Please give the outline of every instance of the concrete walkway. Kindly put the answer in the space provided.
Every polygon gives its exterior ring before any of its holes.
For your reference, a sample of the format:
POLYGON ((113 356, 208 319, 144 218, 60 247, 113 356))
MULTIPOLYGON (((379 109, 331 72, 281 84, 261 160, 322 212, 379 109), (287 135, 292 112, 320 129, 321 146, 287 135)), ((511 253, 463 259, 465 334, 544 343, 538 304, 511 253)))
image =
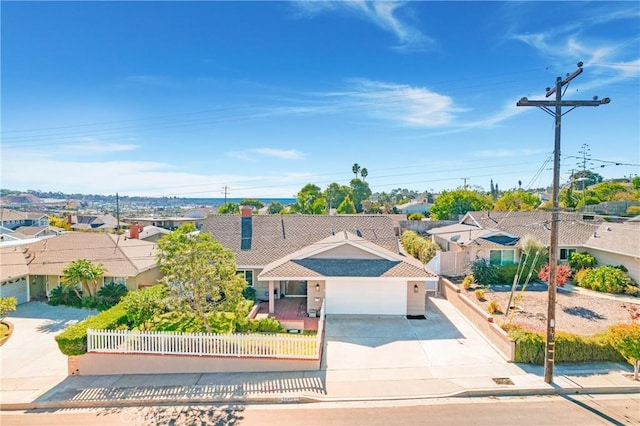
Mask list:
MULTIPOLYGON (((509 363, 502 360, 488 344, 477 339, 475 329, 444 299, 434 299, 434 304, 447 318, 433 321, 411 322, 405 338, 389 339, 382 326, 378 337, 366 338, 358 346, 347 331, 328 330, 325 361, 320 371, 300 372, 85 376, 56 377, 22 376, 20 380, 5 380, 5 370, 2 374, 0 409, 61 408, 82 407, 232 403, 276 403, 418 399, 459 396, 518 395, 640 392, 640 383, 630 379, 631 365, 607 363, 556 366, 554 384, 543 383, 543 367, 509 363), (399 352, 411 349, 415 353, 399 356, 399 352), (340 350, 331 352, 332 341, 340 350)), ((3 345, 2 352, 4 366, 5 353, 3 345)))

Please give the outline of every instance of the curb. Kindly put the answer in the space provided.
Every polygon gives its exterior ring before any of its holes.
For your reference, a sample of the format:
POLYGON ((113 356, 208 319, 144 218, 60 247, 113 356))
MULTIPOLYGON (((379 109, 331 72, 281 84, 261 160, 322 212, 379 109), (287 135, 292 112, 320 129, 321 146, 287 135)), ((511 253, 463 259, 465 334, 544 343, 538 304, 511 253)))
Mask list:
POLYGON ((193 398, 182 400, 127 399, 107 400, 87 400, 39 401, 12 403, 0 403, 0 411, 21 411, 43 409, 98 408, 156 406, 185 405, 230 404, 253 404, 272 405, 352 402, 403 401, 454 398, 466 398, 550 395, 601 394, 636 394, 640 392, 640 386, 627 386, 623 387, 560 388, 491 389, 465 390, 448 394, 432 395, 421 395, 394 397, 389 396, 377 397, 318 397, 305 395, 295 396, 289 396, 230 398, 193 398))

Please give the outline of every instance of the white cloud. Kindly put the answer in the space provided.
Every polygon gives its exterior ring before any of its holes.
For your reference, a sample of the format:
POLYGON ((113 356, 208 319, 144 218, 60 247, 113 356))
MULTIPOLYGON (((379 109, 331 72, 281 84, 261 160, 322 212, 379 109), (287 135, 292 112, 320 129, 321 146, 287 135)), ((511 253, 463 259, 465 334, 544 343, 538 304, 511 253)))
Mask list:
POLYGON ((307 154, 301 151, 293 149, 288 150, 272 148, 254 148, 241 151, 234 151, 226 153, 230 157, 246 161, 257 161, 262 157, 267 157, 288 160, 294 160, 306 158, 307 154))
POLYGON ((379 118, 397 121, 410 126, 427 127, 435 127, 449 125, 455 117, 455 113, 463 110, 454 106, 453 98, 431 91, 427 88, 362 79, 350 80, 350 90, 343 92, 326 93, 325 96, 344 100, 346 108, 352 111, 360 111, 379 118))
POLYGON ((88 161, 79 161, 61 157, 52 153, 7 148, 3 150, 1 167, 3 187, 22 190, 33 189, 74 193, 113 194, 118 192, 122 195, 197 197, 221 197, 221 187, 229 185, 231 197, 291 197, 310 179, 310 175, 305 173, 287 173, 274 175, 212 174, 194 173, 164 162, 119 160, 109 161, 92 160, 88 161))
POLYGON ((354 1, 302 1, 294 3, 300 15, 306 17, 313 17, 319 14, 329 12, 343 12, 368 21, 386 31, 391 33, 398 39, 399 43, 395 48, 402 51, 420 51, 432 47, 436 44, 434 40, 428 37, 419 30, 398 17, 397 11, 405 6, 405 2, 384 1, 376 2, 358 0, 354 1))

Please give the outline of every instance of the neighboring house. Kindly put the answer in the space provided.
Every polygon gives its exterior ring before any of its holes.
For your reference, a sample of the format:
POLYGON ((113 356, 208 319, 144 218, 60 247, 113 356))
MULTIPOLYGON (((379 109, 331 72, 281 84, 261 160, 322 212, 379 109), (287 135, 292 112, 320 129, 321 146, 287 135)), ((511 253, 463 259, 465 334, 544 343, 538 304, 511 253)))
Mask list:
POLYGON ((18 231, 2 226, 0 226, 0 244, 6 244, 7 242, 11 242, 23 240, 28 238, 27 236, 18 231))
POLYGON ((94 215, 67 215, 67 221, 73 230, 80 231, 96 231, 113 232, 117 230, 118 226, 117 218, 109 214, 98 214, 94 215))
POLYGON ((599 227, 590 237, 585 243, 582 251, 586 251, 592 255, 597 259, 598 265, 611 265, 615 266, 622 265, 628 270, 628 274, 636 283, 640 283, 640 226, 631 224, 617 223, 603 223, 599 227))
POLYGON ((25 259, 28 270, 27 284, 20 289, 22 300, 35 296, 48 295, 51 290, 59 285, 65 267, 73 261, 84 258, 95 264, 101 264, 107 269, 100 285, 112 282, 124 283, 130 291, 155 283, 162 277, 156 259, 156 247, 154 243, 132 239, 112 234, 100 233, 70 232, 54 237, 19 246, 2 248, 0 262, 4 274, 5 267, 13 266, 18 252, 25 259))
POLYGON ((325 300, 326 314, 425 315, 424 297, 426 288, 435 289, 438 277, 413 258, 400 254, 399 245, 391 218, 380 215, 252 215, 251 207, 242 209, 242 215, 211 215, 204 221, 203 232, 208 232, 223 245, 234 252, 238 269, 250 285, 255 288, 258 299, 269 300, 270 312, 274 311, 274 298, 291 297, 306 299, 307 312, 312 315, 325 300))
MULTIPOLYGON (((548 247, 550 243, 550 230, 551 212, 515 212, 483 211, 481 212, 469 212, 456 224, 430 229, 428 233, 443 250, 428 264, 435 272, 453 276, 464 274, 470 262, 480 259, 484 259, 494 265, 514 263, 520 260, 520 241, 526 236, 532 236, 543 245, 548 247)), ((566 212, 561 212, 558 230, 558 259, 565 262, 571 253, 581 248, 603 221, 600 217, 590 214, 566 212)))
POLYGON ((200 207, 198 208, 191 209, 184 212, 183 216, 187 218, 191 218, 204 219, 208 216, 217 213, 217 209, 212 207, 200 207))
POLYGON ((10 229, 15 230, 20 227, 26 227, 35 226, 37 227, 49 225, 49 218, 46 214, 38 213, 32 213, 3 208, 0 208, 0 226, 10 229))
POLYGON ((163 228, 172 231, 177 229, 184 224, 191 223, 199 230, 201 229, 204 218, 192 217, 158 217, 154 218, 148 217, 143 217, 139 218, 128 218, 124 220, 129 224, 138 224, 144 227, 149 226, 153 226, 163 228))
POLYGON ((398 212, 403 214, 420 213, 428 216, 432 204, 425 199, 415 199, 407 203, 395 206, 398 212))
POLYGON ((128 238, 137 239, 145 241, 156 242, 165 235, 172 232, 166 229, 151 225, 144 226, 137 224, 132 224, 126 232, 125 230, 125 236, 128 238))
POLYGON ((16 231, 30 238, 41 238, 53 236, 58 235, 65 231, 62 229, 57 227, 49 226, 24 226, 16 229, 16 231))
POLYGON ((16 297, 18 304, 26 303, 30 300, 30 296, 28 280, 28 273, 27 260, 22 250, 8 250, 2 249, 0 260, 2 266, 0 269, 0 298, 16 297))

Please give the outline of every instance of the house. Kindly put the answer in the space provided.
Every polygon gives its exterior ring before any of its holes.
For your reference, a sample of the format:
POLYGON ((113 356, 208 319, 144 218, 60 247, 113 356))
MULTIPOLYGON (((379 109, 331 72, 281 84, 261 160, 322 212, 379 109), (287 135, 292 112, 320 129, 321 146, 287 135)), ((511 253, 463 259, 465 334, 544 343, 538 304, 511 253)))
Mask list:
MULTIPOLYGON (((130 291, 141 287, 154 284, 162 277, 156 262, 156 245, 151 242, 142 241, 112 234, 100 233, 71 232, 19 246, 1 248, 0 263, 4 278, 5 268, 12 268, 24 262, 28 270, 28 276, 12 293, 19 292, 21 301, 28 301, 32 297, 48 295, 51 290, 59 285, 65 268, 70 262, 80 259, 86 259, 96 264, 102 264, 106 271, 99 286, 113 282, 124 283, 130 291), (21 257, 25 260, 15 261, 21 257)), ((16 272, 5 273, 15 278, 16 272)), ((6 293, 2 290, 1 298, 6 293)))
POLYGON ((28 280, 28 272, 27 260, 21 250, 8 250, 2 249, 0 259, 2 267, 0 269, 0 298, 16 297, 18 304, 27 303, 30 299, 28 280))
POLYGON ((4 208, 0 208, 0 226, 13 230, 15 230, 20 227, 41 226, 49 226, 49 218, 46 214, 25 212, 4 208))
POLYGON ((130 238, 153 242, 156 242, 165 235, 171 232, 167 229, 151 225, 143 226, 139 224, 132 224, 126 232, 125 230, 125 237, 130 238))
POLYGON ((97 214, 93 215, 67 215, 67 221, 73 230, 80 231, 96 231, 113 232, 117 230, 118 226, 118 222, 117 218, 110 214, 97 214))
POLYGON ((223 245, 234 252, 238 269, 250 285, 254 287, 258 298, 269 301, 269 311, 273 312, 275 299, 283 297, 306 300, 307 313, 313 315, 324 300, 327 314, 424 315, 425 289, 435 287, 438 277, 424 268, 421 262, 401 254, 391 218, 380 215, 252 215, 251 207, 242 208, 241 215, 211 215, 204 221, 203 232, 208 232, 223 245))
POLYGON ((210 215, 217 213, 217 209, 212 207, 199 207, 197 208, 189 209, 183 213, 183 216, 187 218, 192 218, 203 219, 210 215))
POLYGON ((611 265, 615 266, 622 265, 628 270, 628 274, 636 283, 640 283, 640 226, 631 224, 619 223, 602 223, 584 244, 581 251, 587 252, 596 258, 598 265, 611 265))
POLYGON ((201 229, 204 218, 202 217, 140 217, 136 218, 128 218, 124 220, 129 224, 138 224, 144 227, 149 226, 153 226, 165 229, 171 231, 178 229, 181 226, 185 224, 193 224, 198 230, 201 229))
MULTIPOLYGON (((518 262, 520 258, 520 241, 526 236, 532 236, 543 245, 548 247, 550 243, 550 228, 551 214, 547 212, 516 212, 483 211, 479 212, 469 212, 456 224, 431 229, 427 232, 431 237, 443 250, 428 264, 435 272, 453 276, 464 274, 470 262, 480 259, 484 259, 491 264, 498 265, 518 262)), ((566 261, 571 253, 580 249, 603 222, 602 218, 592 214, 559 212, 560 220, 558 229, 559 261, 566 261)))
POLYGON ((56 227, 46 225, 48 226, 22 226, 16 229, 16 231, 29 238, 41 238, 53 236, 58 235, 65 231, 61 228, 56 227))

